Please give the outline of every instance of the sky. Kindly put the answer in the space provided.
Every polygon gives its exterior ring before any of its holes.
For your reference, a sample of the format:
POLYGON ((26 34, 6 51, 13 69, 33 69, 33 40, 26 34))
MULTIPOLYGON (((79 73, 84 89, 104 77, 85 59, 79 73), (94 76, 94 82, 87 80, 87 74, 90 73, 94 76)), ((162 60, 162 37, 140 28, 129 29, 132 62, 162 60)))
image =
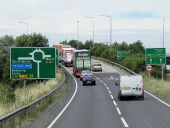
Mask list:
POLYGON ((77 39, 77 22, 78 20, 79 36, 79 40, 83 41, 92 39, 93 20, 85 17, 94 17, 94 32, 95 42, 101 42, 108 43, 110 40, 110 19, 100 15, 107 15, 112 17, 112 41, 132 43, 140 39, 146 48, 156 48, 163 47, 163 23, 165 28, 164 35, 164 45, 167 50, 167 53, 170 54, 170 12, 169 8, 170 2, 169 0, 0 0, 0 36, 6 35, 11 35, 15 37, 27 32, 27 25, 19 22, 24 22, 28 24, 28 32, 29 34, 34 32, 41 33, 46 36, 49 40, 50 47, 51 46, 64 40, 77 39), (165 22, 162 21, 165 17, 165 22))

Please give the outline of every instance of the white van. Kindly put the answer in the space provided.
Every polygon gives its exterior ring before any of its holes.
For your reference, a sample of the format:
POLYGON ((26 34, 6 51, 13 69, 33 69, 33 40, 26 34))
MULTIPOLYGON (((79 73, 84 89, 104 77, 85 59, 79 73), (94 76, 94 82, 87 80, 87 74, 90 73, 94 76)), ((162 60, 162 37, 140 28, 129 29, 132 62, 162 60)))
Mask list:
POLYGON ((143 101, 144 97, 144 92, 143 79, 142 75, 131 75, 129 76, 120 76, 120 83, 118 85, 118 99, 121 100, 122 100, 122 97, 133 96, 140 97, 143 101))

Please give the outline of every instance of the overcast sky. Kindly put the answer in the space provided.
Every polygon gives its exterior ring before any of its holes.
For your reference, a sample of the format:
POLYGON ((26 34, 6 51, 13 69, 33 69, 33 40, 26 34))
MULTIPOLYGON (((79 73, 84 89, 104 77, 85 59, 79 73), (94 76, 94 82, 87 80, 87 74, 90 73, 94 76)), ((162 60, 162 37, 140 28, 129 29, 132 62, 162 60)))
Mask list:
POLYGON ((170 50, 170 6, 170 0, 0 0, 0 37, 6 34, 16 36, 26 33, 26 25, 18 22, 20 21, 28 23, 28 32, 31 33, 36 32, 41 33, 49 39, 50 45, 65 40, 77 39, 77 22, 79 19, 79 39, 82 41, 92 39, 92 19, 87 19, 83 17, 89 16, 94 17, 95 33, 95 42, 109 42, 109 19, 110 18, 99 16, 103 14, 112 16, 112 40, 120 42, 125 41, 131 43, 141 39, 145 47, 162 47, 162 38, 163 18, 165 18, 165 46, 169 52, 170 50))

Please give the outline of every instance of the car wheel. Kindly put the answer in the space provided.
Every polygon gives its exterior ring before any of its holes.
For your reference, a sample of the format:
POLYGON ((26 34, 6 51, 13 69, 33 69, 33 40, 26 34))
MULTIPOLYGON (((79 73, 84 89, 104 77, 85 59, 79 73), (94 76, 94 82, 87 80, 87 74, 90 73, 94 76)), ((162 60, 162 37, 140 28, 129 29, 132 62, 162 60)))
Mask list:
POLYGON ((139 100, 144 100, 144 95, 143 95, 139 97, 141 99, 139 100))
POLYGON ((119 92, 118 95, 118 99, 121 101, 123 98, 121 94, 121 92, 119 92))

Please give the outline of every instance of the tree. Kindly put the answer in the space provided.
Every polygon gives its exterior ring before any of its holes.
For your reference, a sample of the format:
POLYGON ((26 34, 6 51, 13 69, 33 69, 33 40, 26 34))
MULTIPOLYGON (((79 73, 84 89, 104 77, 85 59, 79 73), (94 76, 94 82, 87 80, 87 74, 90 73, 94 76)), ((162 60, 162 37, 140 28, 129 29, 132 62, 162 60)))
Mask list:
POLYGON ((10 55, 10 47, 15 45, 14 40, 12 36, 4 35, 6 36, 1 37, 0 40, 0 77, 3 82, 8 82, 10 77, 9 75, 10 75, 9 67, 10 63, 9 64, 10 59, 9 61, 10 55))
POLYGON ((131 52, 131 54, 142 53, 140 54, 145 54, 145 47, 144 49, 143 44, 139 39, 136 43, 135 41, 134 43, 129 45, 129 48, 131 52))
POLYGON ((90 50, 93 46, 93 41, 92 40, 88 40, 86 41, 85 42, 85 43, 83 47, 88 50, 90 50))
POLYGON ((43 36, 39 33, 40 34, 34 33, 33 34, 27 35, 24 34, 20 36, 16 37, 15 42, 16 42, 16 46, 19 47, 48 47, 48 39, 44 36, 43 36))

